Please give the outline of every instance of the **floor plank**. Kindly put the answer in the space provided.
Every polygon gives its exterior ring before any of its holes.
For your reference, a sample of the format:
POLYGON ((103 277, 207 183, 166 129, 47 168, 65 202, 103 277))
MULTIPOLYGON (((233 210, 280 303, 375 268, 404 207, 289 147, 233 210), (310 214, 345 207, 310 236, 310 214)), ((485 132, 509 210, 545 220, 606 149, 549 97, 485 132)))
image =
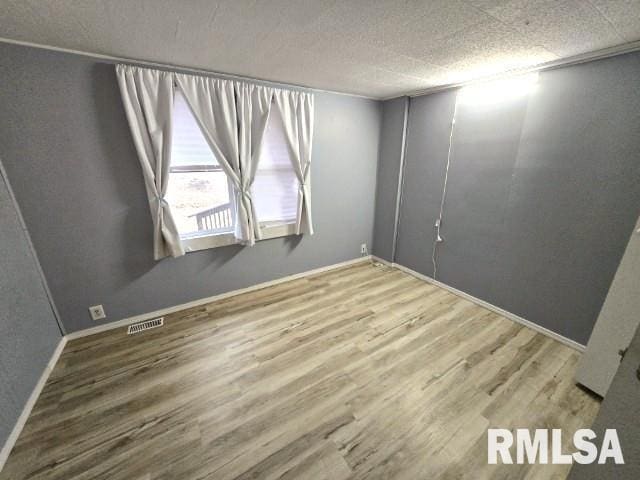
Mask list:
POLYGON ((590 427, 600 402, 573 384, 578 352, 435 286, 388 267, 363 263, 243 294, 166 316, 164 327, 128 337, 122 328, 69 342, 48 381, 2 473, 0 480, 163 479, 214 479, 531 478, 564 478, 569 470, 565 465, 487 465, 486 428, 564 428, 566 439, 577 429, 590 427))

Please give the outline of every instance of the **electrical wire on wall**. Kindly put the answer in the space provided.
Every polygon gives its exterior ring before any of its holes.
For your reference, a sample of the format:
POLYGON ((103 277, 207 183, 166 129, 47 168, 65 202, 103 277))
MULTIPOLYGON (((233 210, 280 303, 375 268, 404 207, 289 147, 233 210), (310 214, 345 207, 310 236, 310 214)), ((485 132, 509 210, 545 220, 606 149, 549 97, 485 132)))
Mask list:
POLYGON ((445 173, 443 188, 440 206, 439 215, 434 224, 435 232, 435 237, 433 243, 432 255, 433 273, 433 279, 436 279, 437 271, 437 250, 438 244, 444 241, 441 235, 441 228, 443 219, 443 215, 446 196, 448 177, 451 159, 452 145, 458 105, 458 101, 459 91, 456 96, 451 124, 445 173))

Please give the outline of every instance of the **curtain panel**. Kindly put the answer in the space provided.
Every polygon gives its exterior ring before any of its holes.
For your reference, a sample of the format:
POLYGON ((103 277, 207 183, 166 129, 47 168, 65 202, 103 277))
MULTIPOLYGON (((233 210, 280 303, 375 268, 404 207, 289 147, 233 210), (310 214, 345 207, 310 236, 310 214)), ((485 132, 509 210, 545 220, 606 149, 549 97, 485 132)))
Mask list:
POLYGON ((261 235, 251 190, 256 175, 263 141, 272 105, 276 106, 281 114, 293 169, 299 182, 296 224, 296 234, 313 234, 311 208, 310 175, 314 98, 310 93, 284 90, 243 82, 193 75, 175 73, 122 65, 117 65, 116 70, 125 109, 143 171, 154 224, 154 255, 156 259, 185 254, 178 231, 165 198, 169 176, 171 148, 171 129, 174 87, 181 90, 208 144, 223 170, 230 180, 235 194, 236 218, 234 235, 241 244, 253 245, 261 235))
POLYGON ((174 85, 171 73, 123 65, 117 65, 116 70, 124 107, 142 170, 153 222, 154 256, 156 260, 169 256, 177 257, 185 254, 178 230, 165 197, 167 192, 171 159, 172 119, 174 85))
POLYGON ((235 196, 234 202, 236 207, 235 236, 241 243, 252 245, 254 241, 253 220, 251 205, 250 191, 243 189, 243 173, 241 169, 239 151, 238 118, 234 82, 226 80, 182 74, 176 74, 175 79, 178 87, 184 95, 194 115, 208 144, 223 170, 232 183, 235 196))
MULTIPOLYGON (((256 85, 239 82, 235 82, 236 97, 239 120, 239 155, 241 175, 241 188, 243 192, 250 192, 256 175, 264 135, 267 127, 273 96, 273 89, 256 85)), ((242 199, 245 203, 244 208, 251 213, 249 225, 251 236, 250 244, 261 238, 261 233, 252 194, 242 194, 242 199)))
POLYGON ((267 124, 271 105, 272 89, 256 85, 220 79, 182 74, 175 74, 176 81, 194 114, 211 149, 234 186, 236 210, 236 223, 235 237, 243 244, 253 246, 256 240, 261 238, 251 191, 251 187, 255 178, 262 141, 267 124))
POLYGON ((313 234, 313 227, 311 211, 311 189, 310 180, 313 129, 314 109, 314 95, 304 92, 279 90, 275 94, 276 104, 281 113, 293 167, 299 182, 298 197, 298 208, 296 220, 296 234, 313 234))

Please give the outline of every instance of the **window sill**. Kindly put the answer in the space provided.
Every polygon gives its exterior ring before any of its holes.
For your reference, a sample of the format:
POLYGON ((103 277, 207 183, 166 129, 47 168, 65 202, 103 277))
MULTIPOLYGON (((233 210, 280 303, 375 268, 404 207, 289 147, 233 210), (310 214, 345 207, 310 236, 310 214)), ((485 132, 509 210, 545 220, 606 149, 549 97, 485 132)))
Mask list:
POLYGON ((185 238, 181 239, 186 253, 236 244, 237 240, 233 233, 221 233, 217 234, 214 234, 199 236, 185 238))
MULTIPOLYGON (((186 253, 237 244, 239 243, 233 233, 219 233, 214 234, 184 238, 182 240, 186 253)), ((292 235, 296 233, 296 227, 295 223, 280 224, 278 223, 266 223, 261 225, 262 240, 270 239, 292 235)))

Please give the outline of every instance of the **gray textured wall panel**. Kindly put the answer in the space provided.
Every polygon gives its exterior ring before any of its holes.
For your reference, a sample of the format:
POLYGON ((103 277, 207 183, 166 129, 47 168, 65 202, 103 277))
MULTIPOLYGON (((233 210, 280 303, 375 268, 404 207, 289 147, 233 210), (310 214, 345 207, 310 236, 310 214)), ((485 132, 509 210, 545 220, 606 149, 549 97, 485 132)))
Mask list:
POLYGON ((403 127, 406 98, 403 97, 383 102, 383 117, 381 129, 380 146, 378 165, 378 178, 376 194, 374 239, 372 253, 391 262, 394 230, 398 180, 401 162, 403 127))
MULTIPOLYGON (((636 81, 640 76, 640 54, 630 54, 605 60, 543 72, 538 87, 526 103, 523 98, 492 107, 460 107, 457 117, 442 234, 446 241, 438 249, 438 279, 450 285, 496 305, 579 342, 586 344, 640 209, 640 98, 636 81)), ((427 275, 432 276, 431 255, 434 222, 438 215, 455 90, 412 99, 398 262, 427 275)))
POLYGON ((113 65, 83 57, 3 44, 0 49, 2 83, 0 101, 4 113, 0 121, 0 141, 4 149, 7 169, 65 327, 71 332, 96 325, 88 317, 87 306, 104 304, 109 320, 116 320, 358 257, 361 243, 372 244, 381 103, 343 95, 317 94, 312 171, 313 216, 316 235, 260 241, 253 249, 233 246, 188 254, 181 258, 153 262, 151 222, 141 173, 121 103, 113 65))
MULTIPOLYGON (((459 289, 510 311, 519 307, 512 299, 521 293, 511 288, 504 282, 495 279, 512 279, 523 272, 517 267, 524 259, 515 258, 513 237, 519 233, 512 230, 513 199, 512 191, 522 130, 529 97, 523 96, 512 101, 478 105, 458 103, 451 153, 451 162, 441 232, 444 242, 438 245, 436 278, 459 289)), ((526 287, 522 297, 529 298, 531 292, 526 287)))
POLYGON ((37 267, 21 224, 3 177, 0 175, 0 410, 0 446, 3 446, 47 364, 61 337, 55 318, 49 304, 37 267))

